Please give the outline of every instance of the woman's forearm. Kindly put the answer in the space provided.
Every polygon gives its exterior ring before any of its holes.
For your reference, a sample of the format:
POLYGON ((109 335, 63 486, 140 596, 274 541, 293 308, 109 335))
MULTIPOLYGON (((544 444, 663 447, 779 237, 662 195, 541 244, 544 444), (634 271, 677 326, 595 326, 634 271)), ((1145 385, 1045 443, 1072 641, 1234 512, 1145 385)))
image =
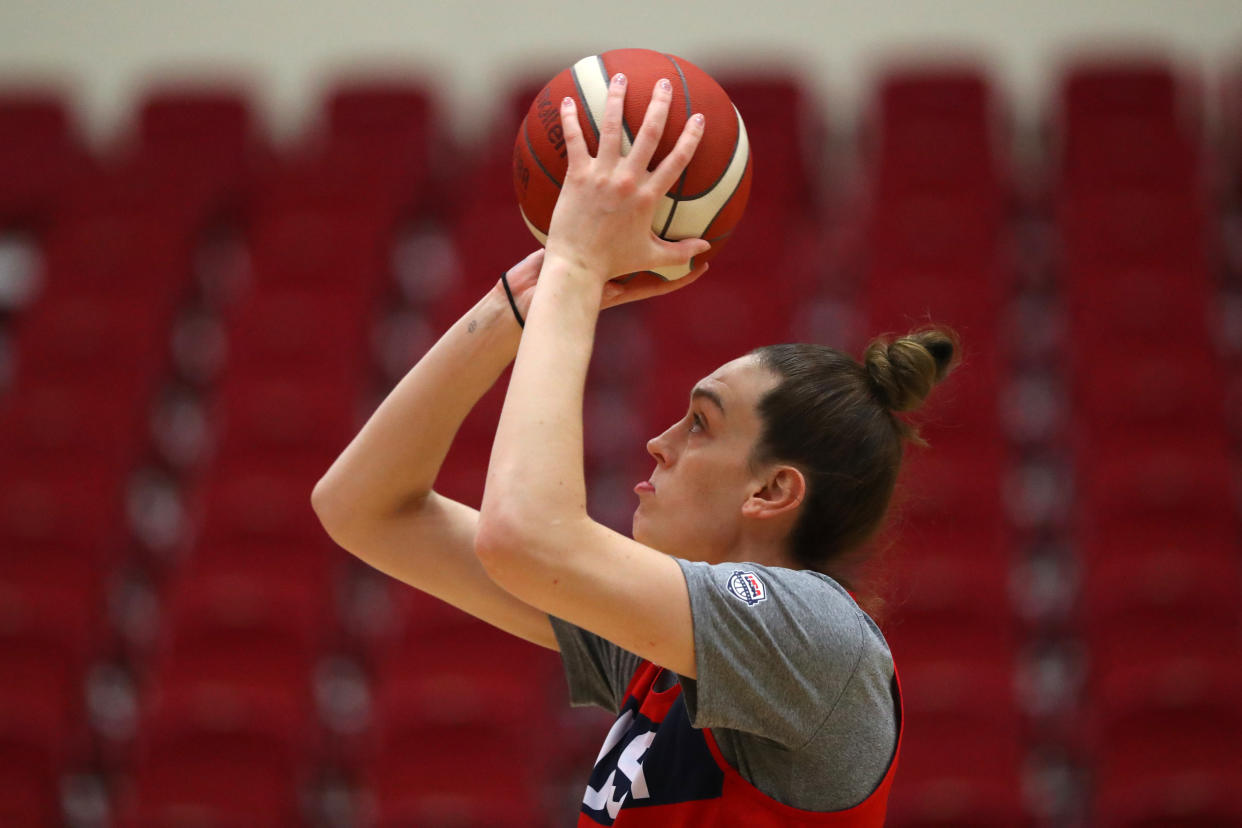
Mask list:
POLYGON ((311 500, 324 525, 341 528, 353 522, 388 517, 428 495, 459 426, 480 398, 488 391, 517 353, 521 332, 503 292, 498 284, 440 338, 390 393, 317 484, 311 500))
POLYGON ((518 531, 523 524, 535 525, 544 534, 586 516, 582 414, 585 383, 598 315, 602 280, 587 279, 568 262, 549 256, 540 277, 540 288, 530 308, 528 324, 495 437, 481 512, 501 519, 506 531, 518 531))

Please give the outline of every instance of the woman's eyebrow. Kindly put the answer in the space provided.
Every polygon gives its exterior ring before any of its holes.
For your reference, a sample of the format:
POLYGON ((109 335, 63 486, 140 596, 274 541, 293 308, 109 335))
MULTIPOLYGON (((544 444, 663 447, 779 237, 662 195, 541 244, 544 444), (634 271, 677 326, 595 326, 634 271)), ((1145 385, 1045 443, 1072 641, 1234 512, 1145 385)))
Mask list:
POLYGON ((722 416, 726 416, 724 405, 719 395, 715 392, 696 385, 692 390, 691 395, 691 399, 706 399, 712 402, 719 410, 722 416))

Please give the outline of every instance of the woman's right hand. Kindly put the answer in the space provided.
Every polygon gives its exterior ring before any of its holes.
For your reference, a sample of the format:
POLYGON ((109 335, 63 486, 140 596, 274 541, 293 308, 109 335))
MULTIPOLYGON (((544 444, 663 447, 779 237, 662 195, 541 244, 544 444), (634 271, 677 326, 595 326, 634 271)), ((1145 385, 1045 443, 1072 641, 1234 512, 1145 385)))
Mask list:
MULTIPOLYGON (((641 273, 633 276, 624 282, 614 280, 607 283, 602 294, 601 309, 604 309, 669 293, 687 286, 695 281, 707 271, 709 265, 705 263, 695 268, 692 272, 681 278, 673 281, 666 281, 651 273, 641 273)), ((534 295, 545 253, 544 248, 539 248, 506 271, 506 276, 516 304, 523 318, 527 316, 534 295)))

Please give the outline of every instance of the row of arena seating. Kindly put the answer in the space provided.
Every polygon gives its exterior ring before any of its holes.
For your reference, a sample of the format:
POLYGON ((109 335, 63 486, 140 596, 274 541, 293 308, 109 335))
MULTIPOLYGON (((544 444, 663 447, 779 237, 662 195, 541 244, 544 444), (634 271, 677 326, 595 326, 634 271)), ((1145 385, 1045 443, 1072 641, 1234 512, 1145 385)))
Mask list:
MULTIPOLYGON (((0 256, 6 296, 6 381, 0 401, 0 635, 0 719, 0 817, 5 824, 438 825, 568 825, 608 718, 568 716, 556 659, 368 569, 331 544, 310 510, 309 491, 379 398, 437 336, 534 243, 517 215, 510 184, 510 138, 537 85, 519 84, 501 109, 493 139, 473 154, 453 150, 424 86, 390 81, 339 87, 295 147, 272 148, 243 92, 167 90, 146 98, 120 151, 89 153, 58 96, 0 95, 0 223, 38 264, 33 281, 0 256)), ((1061 84, 1045 171, 1035 177, 1008 152, 1003 100, 985 73, 970 67, 896 70, 877 89, 857 146, 859 182, 841 180, 847 162, 822 150, 827 126, 797 75, 719 76, 746 119, 758 166, 749 212, 703 286, 604 314, 594 354, 585 415, 591 512, 628 531, 632 484, 651 472, 642 443, 682 415, 690 385, 717 365, 759 344, 803 338, 858 350, 872 332, 906 330, 928 320, 953 324, 964 341, 965 363, 917 418, 930 448, 911 448, 887 548, 895 598, 885 629, 905 686, 908 730, 889 812, 893 826, 1158 823, 1242 819, 1239 717, 1228 703, 1242 687, 1234 444, 1219 394, 1228 365, 1210 321, 1223 259, 1216 238, 1225 165, 1204 138, 1198 91, 1159 61, 1078 67, 1061 84), (1026 613, 1050 537, 1073 594, 1057 613, 1026 613), (1037 650, 1048 642, 1085 653, 1082 682, 1041 683, 1037 650), (1043 509, 1023 487, 1047 457, 1064 458, 1063 510, 1043 509), (1044 757, 1061 751, 1081 773, 1059 788, 1044 757)), ((436 489, 477 506, 504 380, 463 424, 436 489)))
POLYGON ((1078 748, 1092 756, 1093 818, 1106 823, 1144 818, 1170 823, 1189 817, 1226 823, 1242 820, 1242 765, 1231 745, 1242 733, 1232 702, 1242 684, 1242 580, 1239 576, 1239 528, 1231 444, 1219 390, 1225 372, 1207 322, 1213 303, 1214 226, 1201 179, 1202 153, 1180 117, 1174 89, 1107 100, 1070 121, 1054 219, 1063 245, 1060 252, 1069 381, 1075 407, 1067 448, 1074 454, 1076 499, 1073 532, 1081 568, 1077 622, 1087 655, 1078 748))

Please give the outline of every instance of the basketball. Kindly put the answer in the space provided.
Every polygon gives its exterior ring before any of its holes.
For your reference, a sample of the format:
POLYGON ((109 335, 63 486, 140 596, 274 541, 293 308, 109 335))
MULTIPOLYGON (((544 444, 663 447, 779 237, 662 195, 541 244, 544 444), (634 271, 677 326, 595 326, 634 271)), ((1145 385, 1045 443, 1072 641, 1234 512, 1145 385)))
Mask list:
POLYGON ((695 155, 682 176, 657 207, 651 229, 663 239, 674 241, 689 238, 705 238, 713 247, 686 266, 667 267, 651 271, 667 281, 684 277, 694 266, 711 259, 721 249, 744 212, 750 188, 753 165, 743 119, 724 90, 710 75, 683 58, 645 49, 618 49, 583 58, 558 74, 537 94, 516 135, 513 159, 514 184, 523 220, 541 244, 546 242, 548 228, 568 164, 560 117, 560 101, 567 96, 575 97, 580 125, 590 154, 597 153, 599 129, 611 76, 623 72, 628 78, 623 117, 622 153, 627 153, 643 119, 657 81, 666 77, 673 85, 673 94, 664 133, 649 166, 653 170, 674 146, 688 118, 702 112, 707 124, 695 155))

